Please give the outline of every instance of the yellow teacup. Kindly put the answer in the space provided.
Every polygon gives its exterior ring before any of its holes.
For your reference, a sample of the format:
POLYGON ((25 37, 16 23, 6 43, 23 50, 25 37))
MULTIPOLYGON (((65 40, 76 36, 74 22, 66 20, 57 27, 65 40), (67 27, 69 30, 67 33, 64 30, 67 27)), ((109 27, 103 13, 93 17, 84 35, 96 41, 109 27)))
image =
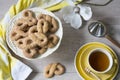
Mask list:
POLYGON ((88 56, 88 63, 92 71, 96 72, 97 73, 105 73, 109 71, 112 67, 113 63, 113 59, 110 53, 104 49, 100 48, 95 48, 97 49, 93 49, 92 52, 91 50, 88 56))

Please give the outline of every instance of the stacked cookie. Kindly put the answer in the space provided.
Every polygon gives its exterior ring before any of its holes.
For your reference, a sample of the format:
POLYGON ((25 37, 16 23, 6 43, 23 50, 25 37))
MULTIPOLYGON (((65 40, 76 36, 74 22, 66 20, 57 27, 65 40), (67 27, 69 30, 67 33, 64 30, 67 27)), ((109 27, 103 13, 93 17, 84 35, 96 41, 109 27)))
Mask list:
POLYGON ((59 38, 55 33, 58 29, 59 28, 58 23, 56 19, 49 15, 43 14, 39 14, 39 17, 38 15, 36 19, 35 13, 30 10, 25 10, 23 13, 21 18, 17 20, 16 21, 14 26, 11 32, 11 36, 10 36, 12 41, 15 42, 15 45, 20 48, 23 52, 24 56, 26 56, 28 58, 33 58, 37 57, 42 54, 46 52, 48 48, 52 48, 56 46, 59 40, 59 38))

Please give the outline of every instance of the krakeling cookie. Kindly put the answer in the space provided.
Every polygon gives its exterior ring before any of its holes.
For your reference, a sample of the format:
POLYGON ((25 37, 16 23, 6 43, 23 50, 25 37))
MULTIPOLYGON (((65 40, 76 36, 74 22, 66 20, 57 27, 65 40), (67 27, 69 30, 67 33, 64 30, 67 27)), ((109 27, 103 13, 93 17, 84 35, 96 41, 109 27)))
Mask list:
POLYGON ((43 33, 47 33, 49 29, 49 23, 44 19, 40 19, 39 21, 38 19, 37 28, 38 32, 43 33))
POLYGON ((59 41, 59 37, 54 34, 50 34, 48 37, 49 40, 48 45, 49 48, 52 48, 57 45, 58 41, 59 41))
POLYGON ((33 17, 34 13, 30 10, 25 10, 22 15, 23 15, 24 18, 29 17, 33 17))
POLYGON ((54 76, 55 75, 61 75, 65 72, 65 68, 62 64, 58 63, 52 63, 48 65, 47 65, 44 70, 44 75, 46 78, 50 78, 54 76))
POLYGON ((46 35, 42 33, 36 33, 28 35, 30 36, 30 37, 34 42, 35 43, 42 47, 46 46, 48 42, 48 39, 46 35))
POLYGON ((11 36, 10 34, 11 40, 16 41, 25 37, 29 35, 27 34, 29 33, 25 32, 18 27, 15 26, 11 32, 11 36))
POLYGON ((22 15, 22 17, 16 20, 10 35, 11 40, 15 43, 15 45, 23 51, 23 55, 28 58, 33 58, 37 57, 42 54, 46 52, 48 48, 52 48, 56 46, 59 40, 59 38, 55 33, 58 29, 59 28, 58 23, 56 20, 56 19, 49 15, 45 14, 39 14, 40 16, 36 18, 35 13, 30 10, 25 10, 22 15))
POLYGON ((48 15, 42 14, 41 13, 38 17, 38 20, 43 19, 44 19, 49 22, 50 27, 49 30, 50 32, 54 33, 58 30, 59 26, 58 28, 58 22, 55 20, 56 19, 48 15))

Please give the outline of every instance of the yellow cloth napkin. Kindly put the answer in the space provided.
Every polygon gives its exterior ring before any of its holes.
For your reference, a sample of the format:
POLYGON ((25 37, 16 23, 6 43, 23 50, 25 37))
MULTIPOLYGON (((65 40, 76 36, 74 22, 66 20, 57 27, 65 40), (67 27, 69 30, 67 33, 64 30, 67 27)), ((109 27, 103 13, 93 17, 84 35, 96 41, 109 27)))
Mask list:
MULTIPOLYGON (((11 6, 7 13, 5 15, 3 19, 1 20, 0 25, 0 80, 25 80, 29 75, 32 71, 32 69, 17 59, 13 57, 12 56, 9 51, 7 47, 5 38, 5 34, 7 27, 8 24, 11 18, 13 17, 18 13, 24 9, 29 8, 36 7, 40 6, 41 8, 45 8, 51 11, 59 10, 60 9, 64 7, 65 6, 69 5, 68 1, 66 0, 18 0, 17 4, 11 6)), ((83 0, 77 0, 80 2, 83 0)))

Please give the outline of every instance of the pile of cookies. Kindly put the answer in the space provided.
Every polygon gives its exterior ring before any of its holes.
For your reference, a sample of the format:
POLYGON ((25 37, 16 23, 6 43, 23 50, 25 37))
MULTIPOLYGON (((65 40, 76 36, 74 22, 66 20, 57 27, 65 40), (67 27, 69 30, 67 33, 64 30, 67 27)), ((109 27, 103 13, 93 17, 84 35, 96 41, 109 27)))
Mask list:
POLYGON ((15 43, 15 45, 23 51, 24 56, 26 56, 28 58, 35 58, 42 54, 46 52, 48 48, 52 48, 56 46, 59 40, 59 38, 55 33, 59 28, 57 20, 51 16, 46 14, 40 14, 36 17, 35 13, 33 11, 29 10, 25 10, 22 14, 22 17, 17 20, 16 20, 10 35, 11 40, 15 43))

